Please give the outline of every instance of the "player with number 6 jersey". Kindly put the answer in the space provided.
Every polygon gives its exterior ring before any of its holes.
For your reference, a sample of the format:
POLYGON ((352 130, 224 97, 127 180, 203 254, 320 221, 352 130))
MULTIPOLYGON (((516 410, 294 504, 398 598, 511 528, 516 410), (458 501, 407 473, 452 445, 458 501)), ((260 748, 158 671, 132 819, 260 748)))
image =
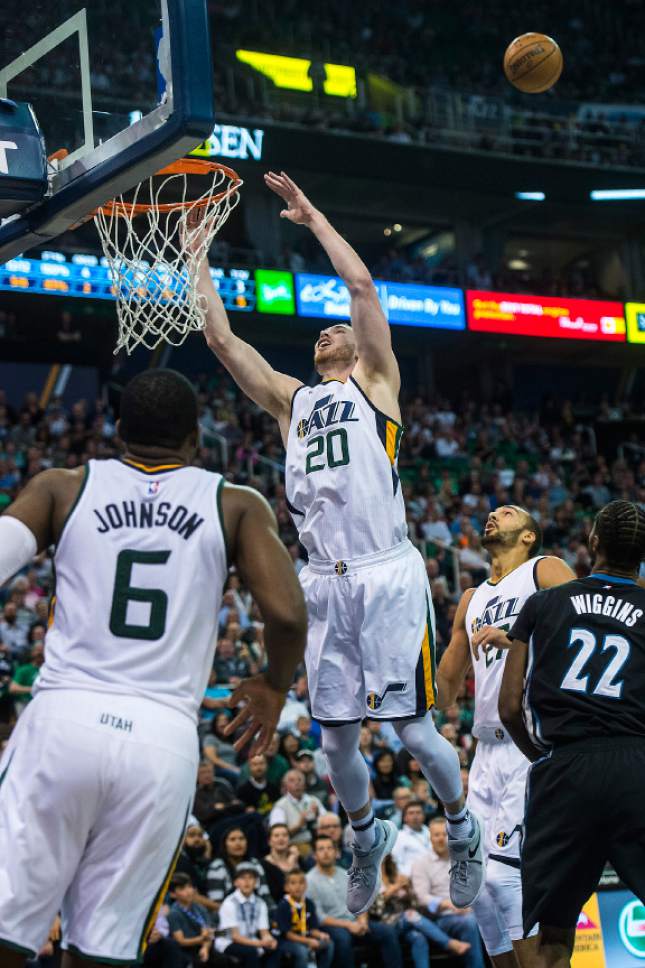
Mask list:
POLYGON ((324 328, 315 344, 314 364, 323 381, 311 389, 292 377, 275 371, 254 349, 235 335, 204 261, 199 271, 198 287, 208 306, 206 328, 207 343, 246 394, 278 420, 286 452, 286 499, 310 561, 299 574, 308 608, 309 627, 306 660, 313 716, 322 724, 322 741, 334 787, 354 829, 354 862, 348 873, 347 908, 356 916, 369 908, 379 890, 381 861, 392 848, 398 832, 392 823, 375 819, 369 795, 369 773, 358 748, 361 721, 366 717, 393 721, 399 737, 415 758, 446 808, 451 856, 451 896, 456 907, 469 907, 482 885, 482 839, 478 821, 465 807, 457 753, 435 728, 430 711, 435 702, 435 624, 424 560, 409 540, 397 464, 402 429, 399 403, 400 373, 392 348, 390 329, 370 275, 362 260, 285 173, 265 175, 265 184, 287 204, 280 216, 307 227, 321 244, 350 293, 352 325, 338 324, 324 328))
POLYGON ((263 613, 268 666, 264 674, 240 683, 229 704, 242 707, 233 723, 243 727, 238 743, 263 749, 274 732, 288 687, 305 648, 306 618, 303 596, 267 503, 250 489, 225 486, 221 476, 190 465, 198 442, 196 393, 186 379, 172 370, 150 370, 134 378, 123 391, 119 433, 127 448, 121 460, 90 461, 84 469, 52 469, 34 477, 0 520, 0 586, 37 553, 55 544, 56 592, 52 622, 45 641, 45 660, 34 688, 34 697, 21 716, 0 762, 0 965, 17 968, 42 948, 57 912, 62 912, 63 967, 139 962, 174 867, 192 805, 198 763, 197 716, 212 664, 221 596, 230 561, 234 562, 263 613))

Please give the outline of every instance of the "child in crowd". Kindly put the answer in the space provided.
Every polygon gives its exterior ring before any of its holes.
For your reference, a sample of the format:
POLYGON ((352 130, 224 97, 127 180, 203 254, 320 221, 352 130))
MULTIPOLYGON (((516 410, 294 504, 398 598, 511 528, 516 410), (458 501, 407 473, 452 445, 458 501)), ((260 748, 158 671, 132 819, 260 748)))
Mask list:
POLYGON ((213 931, 209 926, 208 913, 205 908, 195 902, 196 891, 189 876, 184 873, 175 873, 170 881, 170 895, 173 901, 168 914, 168 922, 169 932, 180 947, 185 957, 184 964, 189 965, 209 965, 214 966, 222 963, 222 959, 217 957, 213 949, 213 931))
POLYGON ((306 889, 306 877, 301 871, 292 871, 285 877, 285 896, 280 902, 277 909, 276 918, 281 937, 280 952, 291 956, 294 968, 306 968, 310 964, 316 964, 318 968, 330 968, 333 958, 333 943, 329 935, 320 930, 315 905, 310 899, 305 897, 306 889))
POLYGON ((257 881, 257 872, 254 865, 248 862, 242 862, 236 868, 234 874, 235 891, 223 900, 219 913, 219 930, 223 936, 218 937, 215 942, 217 950, 235 958, 246 968, 277 968, 279 962, 278 943, 270 932, 267 905, 255 892, 257 881))

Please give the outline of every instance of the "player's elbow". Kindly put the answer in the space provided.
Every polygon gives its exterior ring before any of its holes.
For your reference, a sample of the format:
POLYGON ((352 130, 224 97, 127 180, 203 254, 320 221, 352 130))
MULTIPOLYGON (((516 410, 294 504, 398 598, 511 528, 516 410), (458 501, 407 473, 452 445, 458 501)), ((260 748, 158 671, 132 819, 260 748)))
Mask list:
POLYGON ((372 278, 368 271, 358 273, 350 279, 347 280, 347 287, 352 298, 360 297, 366 295, 373 289, 374 285, 372 278))

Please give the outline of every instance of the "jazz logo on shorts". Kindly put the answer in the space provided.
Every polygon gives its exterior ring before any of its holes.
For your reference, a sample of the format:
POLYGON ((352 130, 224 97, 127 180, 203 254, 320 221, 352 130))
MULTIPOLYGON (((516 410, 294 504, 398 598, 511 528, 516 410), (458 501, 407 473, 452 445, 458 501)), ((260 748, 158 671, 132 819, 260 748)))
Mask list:
POLYGON ((372 711, 378 710, 380 708, 388 693, 396 693, 403 692, 405 689, 407 684, 404 682, 395 682, 387 685, 382 695, 380 695, 373 691, 368 693, 366 699, 366 706, 372 711))

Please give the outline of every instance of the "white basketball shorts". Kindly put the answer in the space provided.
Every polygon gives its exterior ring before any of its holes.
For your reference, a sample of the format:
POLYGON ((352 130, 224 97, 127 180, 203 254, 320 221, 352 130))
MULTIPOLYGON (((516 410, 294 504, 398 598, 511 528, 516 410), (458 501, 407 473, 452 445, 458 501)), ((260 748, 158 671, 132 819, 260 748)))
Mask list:
POLYGON ((489 727, 480 738, 469 777, 468 807, 482 820, 485 828, 486 883, 473 908, 489 956, 512 950, 512 942, 523 939, 520 861, 523 827, 526 781, 530 763, 501 728, 489 727))
POLYGON ((327 562, 311 559, 299 575, 307 604, 309 623, 306 663, 313 716, 322 724, 337 725, 364 719, 398 720, 425 715, 435 702, 435 620, 423 557, 407 539, 399 545, 381 553, 345 561, 327 562))
POLYGON ((32 955, 44 944, 57 911, 62 915, 63 947, 85 957, 113 964, 129 964, 140 960, 178 855, 195 789, 198 753, 196 726, 183 714, 150 700, 107 693, 70 690, 51 690, 38 693, 21 716, 0 762, 0 941, 32 955))

